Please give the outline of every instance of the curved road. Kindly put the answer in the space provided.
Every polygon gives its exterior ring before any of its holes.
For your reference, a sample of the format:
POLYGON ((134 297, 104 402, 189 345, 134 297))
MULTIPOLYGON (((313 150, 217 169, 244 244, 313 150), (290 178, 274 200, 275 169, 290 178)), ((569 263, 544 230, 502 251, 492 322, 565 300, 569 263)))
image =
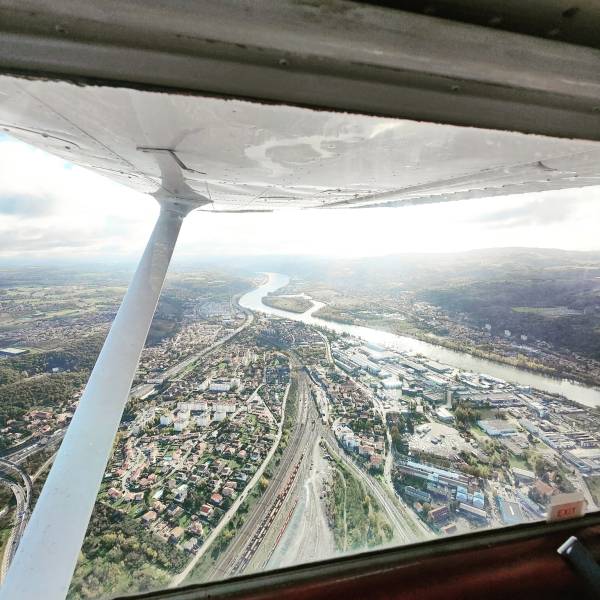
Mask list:
MULTIPOLYGON (((310 397, 311 380, 292 356, 292 376, 297 382, 297 413, 294 418, 288 444, 282 454, 272 480, 246 516, 242 525, 229 545, 217 560, 209 579, 220 579, 260 567, 264 554, 268 553, 267 563, 278 552, 279 536, 273 548, 274 524, 282 521, 277 510, 283 513, 289 511, 289 504, 293 503, 291 515, 296 505, 298 489, 303 489, 309 478, 311 460, 315 444, 324 438, 331 450, 366 487, 379 504, 394 532, 393 543, 411 543, 431 537, 431 533, 415 514, 399 500, 391 488, 362 469, 339 446, 330 428, 322 423, 317 407, 310 397), (277 515, 266 523, 266 517, 273 514, 277 515)), ((231 519, 249 492, 248 487, 238 499, 206 541, 201 550, 187 566, 185 570, 172 579, 169 587, 181 585, 218 535, 231 519)), ((199 354, 189 358, 172 368, 173 372, 179 371, 208 351, 230 339, 252 322, 253 312, 246 311, 248 317, 246 323, 230 335, 199 354)), ((268 463, 267 459, 262 465, 261 474, 268 463)))
MULTIPOLYGON (((371 492, 379 502, 395 532, 395 540, 402 543, 412 543, 434 537, 432 532, 426 526, 397 495, 393 489, 391 479, 391 471, 393 460, 392 453, 391 434, 386 426, 386 434, 389 450, 385 460, 384 473, 385 485, 381 482, 358 466, 339 446, 337 440, 329 428, 325 427, 326 433, 324 437, 328 442, 331 449, 335 449, 337 455, 352 471, 358 477, 366 483, 371 492)), ((333 358, 328 337, 320 331, 325 342, 327 358, 334 369, 339 370, 333 358)), ((377 399, 373 397, 374 407, 380 414, 385 425, 386 417, 385 410, 377 399)), ((353 378, 351 378, 354 383, 362 388, 367 394, 371 395, 371 391, 361 383, 353 378)))
MULTIPOLYGON (((190 575, 196 565, 208 550, 219 535, 235 515, 237 511, 248 495, 260 479, 273 456, 279 446, 283 430, 283 418, 279 425, 277 436, 273 445, 262 464, 253 476, 249 483, 205 541, 201 548, 187 565, 182 572, 173 577, 168 587, 172 588, 181 585, 190 575)), ((288 398, 289 388, 285 395, 282 410, 285 415, 285 408, 288 398)))
POLYGON ((336 439, 331 430, 326 430, 323 436, 332 452, 347 466, 358 479, 366 485, 369 491, 380 505, 394 531, 394 542, 406 544, 425 540, 433 536, 419 518, 407 507, 402 505, 399 500, 391 489, 361 468, 346 454, 344 450, 340 449, 336 439))
POLYGON ((6 544, 0 569, 0 580, 3 580, 19 544, 29 518, 32 495, 32 481, 28 474, 16 464, 4 459, 0 459, 0 481, 11 488, 16 500, 15 521, 11 532, 6 544), (15 474, 22 479, 23 483, 22 485, 13 480, 15 474))

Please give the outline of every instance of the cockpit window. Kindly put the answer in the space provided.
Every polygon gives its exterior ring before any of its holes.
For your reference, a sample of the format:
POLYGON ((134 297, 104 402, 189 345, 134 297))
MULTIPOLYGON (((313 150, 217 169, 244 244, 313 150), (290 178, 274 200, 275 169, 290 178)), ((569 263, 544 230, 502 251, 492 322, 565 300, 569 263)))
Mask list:
MULTIPOLYGON (((78 409, 87 382, 159 210, 154 198, 198 209, 187 216, 123 412, 67 596, 89 599, 217 580, 371 550, 543 520, 567 502, 578 513, 596 511, 600 498, 600 268, 597 144, 244 102, 0 78, 0 120, 7 125, 0 141, 0 533, 3 578, 13 560, 45 480, 78 409)), ((79 485, 77 471, 62 478, 65 496, 79 485)), ((150 245, 156 262, 165 254, 150 245)))

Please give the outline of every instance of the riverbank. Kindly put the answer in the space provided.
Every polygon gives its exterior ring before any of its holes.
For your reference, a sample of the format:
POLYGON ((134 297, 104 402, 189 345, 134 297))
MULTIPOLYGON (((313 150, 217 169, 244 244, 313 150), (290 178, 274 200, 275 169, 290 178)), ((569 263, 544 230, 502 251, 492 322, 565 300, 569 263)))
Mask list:
POLYGON ((405 335, 452 350, 466 353, 474 357, 513 367, 559 380, 567 380, 576 384, 596 387, 600 387, 600 378, 592 376, 579 375, 575 377, 570 373, 563 370, 554 368, 534 360, 520 353, 515 356, 509 356, 489 350, 485 350, 467 341, 441 337, 425 332, 400 333, 393 323, 379 321, 375 323, 369 321, 359 322, 358 324, 397 334, 405 335))
POLYGON ((550 394, 562 396, 580 405, 591 407, 600 407, 600 389, 579 384, 567 379, 558 379, 542 373, 472 355, 463 351, 437 344, 429 336, 419 339, 361 325, 339 323, 319 318, 314 315, 324 303, 314 301, 314 307, 305 313, 299 314, 284 311, 267 306, 261 301, 265 296, 285 287, 289 282, 289 276, 278 273, 270 273, 266 284, 242 296, 239 303, 247 309, 299 321, 341 334, 348 334, 361 339, 369 343, 407 353, 420 354, 438 362, 466 371, 484 374, 515 384, 527 386, 550 394))
POLYGON ((456 340, 450 337, 443 337, 417 327, 404 321, 380 319, 363 319, 346 315, 338 315, 336 310, 326 305, 313 313, 313 316, 321 320, 346 325, 352 325, 360 327, 366 327, 411 338, 459 352, 464 352, 474 357, 513 367, 560 380, 567 380, 576 384, 592 386, 600 388, 600 377, 596 375, 587 375, 580 371, 574 376, 572 372, 561 368, 556 368, 535 360, 524 354, 509 356, 490 349, 485 349, 465 339, 456 340))

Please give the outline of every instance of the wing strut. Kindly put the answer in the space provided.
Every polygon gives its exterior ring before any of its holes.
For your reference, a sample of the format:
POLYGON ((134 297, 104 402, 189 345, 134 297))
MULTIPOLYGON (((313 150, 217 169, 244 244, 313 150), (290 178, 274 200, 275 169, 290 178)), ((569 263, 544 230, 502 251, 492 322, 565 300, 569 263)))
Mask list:
POLYGON ((183 219, 191 207, 185 203, 166 201, 163 197, 160 214, 137 269, 116 316, 40 496, 0 591, 0 600, 63 600, 66 596, 118 427, 153 316, 183 219))

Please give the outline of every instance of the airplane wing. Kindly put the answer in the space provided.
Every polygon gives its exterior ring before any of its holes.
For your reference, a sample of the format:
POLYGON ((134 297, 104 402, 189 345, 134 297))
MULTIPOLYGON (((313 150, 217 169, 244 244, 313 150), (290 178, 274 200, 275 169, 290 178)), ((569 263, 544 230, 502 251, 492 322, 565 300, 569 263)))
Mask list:
POLYGON ((409 205, 600 185, 600 143, 378 117, 194 95, 180 95, 96 85, 85 85, 2 76, 0 80, 0 131, 145 193, 165 193, 198 201, 201 210, 225 212, 268 211, 289 208, 354 208, 409 205))

